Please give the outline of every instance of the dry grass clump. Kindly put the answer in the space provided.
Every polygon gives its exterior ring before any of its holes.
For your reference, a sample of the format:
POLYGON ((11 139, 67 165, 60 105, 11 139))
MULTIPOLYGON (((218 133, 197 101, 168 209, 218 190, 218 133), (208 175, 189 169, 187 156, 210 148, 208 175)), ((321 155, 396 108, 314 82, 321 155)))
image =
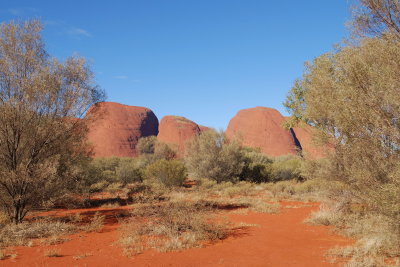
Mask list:
POLYGON ((4 260, 9 258, 14 259, 19 255, 14 251, 13 253, 10 253, 3 249, 0 249, 0 260, 4 260))
POLYGON ((279 213, 280 209, 280 204, 278 203, 268 203, 265 201, 261 199, 252 199, 250 202, 250 210, 259 213, 267 213, 274 214, 279 213))
POLYGON ((59 250, 57 249, 52 249, 44 251, 44 256, 49 257, 62 257, 62 255, 61 255, 59 250))
POLYGON ((328 252, 328 256, 334 261, 338 258, 343 258, 347 259, 346 267, 369 267, 392 266, 397 266, 400 262, 400 233, 398 227, 398 223, 394 222, 389 218, 382 215, 376 214, 369 212, 360 212, 360 209, 355 209, 347 208, 343 203, 335 202, 335 204, 322 205, 320 210, 311 214, 310 218, 305 221, 309 223, 323 225, 331 225, 335 226, 335 230, 341 234, 349 237, 357 239, 357 242, 351 246, 336 248, 328 252), (386 263, 388 258, 398 264, 396 265, 386 263))
POLYGON ((9 224, 3 227, 0 231, 0 244, 3 246, 28 245, 31 239, 42 238, 46 238, 52 236, 58 236, 63 235, 70 234, 76 231, 77 227, 72 224, 59 221, 53 221, 49 219, 42 219, 32 222, 26 222, 15 225, 16 224, 9 224))
POLYGON ((74 214, 70 214, 68 217, 69 221, 72 223, 80 223, 83 219, 82 215, 79 213, 72 213, 74 214))
POLYGON ((94 254, 88 253, 83 253, 85 254, 73 256, 74 261, 75 260, 79 260, 85 258, 86 258, 93 255, 94 254))
POLYGON ((248 182, 243 181, 235 183, 229 182, 223 182, 217 183, 216 181, 208 179, 200 179, 197 186, 196 190, 205 194, 216 196, 224 197, 247 196, 253 196, 257 194, 260 190, 255 184, 248 182))
POLYGON ((0 250, 0 260, 2 260, 6 259, 7 255, 4 250, 0 250))
POLYGON ((103 215, 101 215, 97 212, 96 212, 90 223, 85 225, 81 227, 82 230, 86 232, 100 232, 104 225, 105 216, 103 215))
POLYGON ((210 208, 207 203, 177 202, 169 202, 164 204, 154 205, 142 205, 135 208, 130 219, 125 222, 122 227, 122 237, 119 242, 127 255, 131 255, 140 253, 146 249, 156 249, 160 251, 169 251, 201 246, 203 242, 207 242, 224 239, 227 235, 229 230, 228 223, 217 221, 209 214, 210 208))
POLYGON ((72 239, 64 238, 63 238, 59 236, 52 236, 48 238, 41 241, 42 244, 47 245, 52 245, 61 244, 71 240, 72 239))

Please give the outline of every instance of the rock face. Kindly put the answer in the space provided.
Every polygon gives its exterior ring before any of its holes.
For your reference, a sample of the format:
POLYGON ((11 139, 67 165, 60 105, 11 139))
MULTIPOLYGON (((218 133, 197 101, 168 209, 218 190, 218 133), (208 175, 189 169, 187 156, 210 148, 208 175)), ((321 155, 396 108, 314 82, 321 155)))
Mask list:
POLYGON ((101 102, 92 106, 89 110, 86 116, 90 120, 89 127, 88 140, 93 146, 94 157, 109 157, 113 156, 122 157, 133 157, 137 155, 135 148, 139 138, 158 134, 158 120, 154 113, 149 108, 135 106, 131 106, 110 102, 101 102))
POLYGON ((326 156, 326 152, 332 150, 332 147, 328 146, 321 146, 314 143, 313 138, 313 130, 314 130, 310 125, 305 125, 301 127, 296 127, 292 129, 293 133, 295 137, 299 141, 303 154, 306 158, 316 159, 317 158, 321 158, 326 156))
POLYGON ((161 119, 159 127, 159 132, 157 138, 159 141, 164 142, 168 144, 173 148, 177 150, 179 156, 183 156, 185 149, 185 144, 188 140, 201 132, 200 127, 194 122, 183 117, 175 116, 166 116, 161 119))
POLYGON ((290 154, 297 154, 298 145, 290 131, 285 130, 282 125, 285 119, 277 110, 270 108, 259 107, 240 110, 236 115, 229 123, 226 134, 229 139, 238 138, 242 141, 243 145, 255 148, 260 148, 263 153, 270 156, 280 156, 290 154))
POLYGON ((200 129, 201 132, 205 132, 209 130, 211 130, 211 128, 206 126, 200 125, 198 125, 200 129))

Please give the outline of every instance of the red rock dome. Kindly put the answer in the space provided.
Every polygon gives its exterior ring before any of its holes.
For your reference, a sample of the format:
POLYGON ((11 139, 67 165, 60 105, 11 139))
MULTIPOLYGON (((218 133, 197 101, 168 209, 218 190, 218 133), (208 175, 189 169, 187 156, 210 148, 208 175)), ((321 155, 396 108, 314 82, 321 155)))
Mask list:
POLYGON ((200 129, 201 132, 204 132, 213 129, 211 128, 206 126, 200 125, 198 125, 200 129))
POLYGON ((320 145, 315 143, 313 139, 314 131, 315 129, 308 125, 303 125, 300 127, 295 127, 292 129, 295 137, 298 141, 300 144, 303 154, 306 158, 314 159, 321 158, 326 156, 328 152, 332 150, 332 147, 328 145, 320 145))
POLYGON ((257 108, 252 108, 240 110, 230 121, 227 129, 226 134, 229 139, 238 138, 241 140, 243 145, 255 148, 260 148, 263 153, 270 156, 280 156, 290 154, 297 154, 298 147, 290 131, 284 129, 282 125, 283 125, 285 118, 275 109, 263 107, 255 107, 257 108))
POLYGON ((177 150, 179 156, 183 155, 185 148, 185 144, 188 140, 201 132, 200 127, 194 122, 183 117, 175 116, 166 116, 161 119, 159 127, 159 132, 157 138, 159 141, 164 142, 168 144, 173 148, 177 150))
POLYGON ((139 138, 158 134, 158 120, 154 113, 149 108, 135 106, 131 106, 110 102, 101 102, 92 106, 85 117, 89 119, 88 129, 89 127, 88 140, 93 146, 94 157, 109 157, 113 156, 122 157, 133 157, 137 155, 135 149, 137 142, 139 138))

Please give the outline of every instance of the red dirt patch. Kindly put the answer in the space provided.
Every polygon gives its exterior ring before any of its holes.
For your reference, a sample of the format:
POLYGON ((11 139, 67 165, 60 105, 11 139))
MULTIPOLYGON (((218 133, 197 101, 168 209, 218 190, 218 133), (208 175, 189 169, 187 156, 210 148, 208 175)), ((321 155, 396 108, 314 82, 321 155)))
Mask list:
POLYGON ((292 208, 283 208, 280 214, 259 214, 255 213, 243 214, 227 214, 232 221, 258 225, 239 230, 232 236, 220 242, 200 248, 195 248, 177 252, 162 253, 154 251, 146 251, 142 254, 129 258, 122 254, 122 249, 115 243, 119 237, 118 220, 110 218, 125 212, 128 207, 123 207, 115 209, 107 209, 101 208, 58 212, 58 216, 64 216, 69 213, 78 212, 91 214, 97 211, 107 216, 105 228, 99 233, 79 233, 67 237, 72 240, 62 244, 47 246, 39 246, 36 241, 34 247, 15 247, 18 256, 14 259, 7 259, 0 263, 6 266, 270 266, 274 267, 285 266, 311 267, 316 266, 339 266, 339 263, 331 264, 325 261, 324 254, 327 250, 337 245, 349 245, 351 241, 331 233, 328 227, 307 225, 302 223, 311 211, 318 209, 318 204, 301 205, 305 203, 282 203, 283 207, 289 205, 298 207, 292 208), (56 249, 63 256, 53 258, 44 256, 45 251, 56 249))

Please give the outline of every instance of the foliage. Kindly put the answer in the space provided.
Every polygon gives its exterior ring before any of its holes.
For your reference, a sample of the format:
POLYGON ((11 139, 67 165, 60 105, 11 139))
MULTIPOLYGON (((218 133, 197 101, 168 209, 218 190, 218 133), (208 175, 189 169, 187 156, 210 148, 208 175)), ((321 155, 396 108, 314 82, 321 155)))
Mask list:
POLYGON ((32 20, 25 22, 13 22, 0 24, 0 203, 15 223, 20 223, 28 211, 33 207, 43 205, 43 202, 62 194, 73 187, 80 174, 79 166, 83 159, 87 156, 86 147, 83 143, 86 132, 86 121, 80 119, 91 105, 103 99, 104 95, 93 82, 93 75, 89 67, 83 58, 76 56, 68 58, 64 63, 48 56, 44 48, 44 44, 40 35, 42 27, 38 21, 32 20))
POLYGON ((345 47, 336 53, 322 55, 309 65, 302 81, 305 109, 302 116, 313 123, 326 138, 332 139, 335 147, 331 160, 329 178, 340 180, 352 186, 354 195, 362 200, 375 210, 379 210, 390 216, 400 216, 397 197, 400 193, 400 176, 398 171, 400 159, 400 82, 398 74, 400 70, 400 47, 399 43, 391 39, 384 38, 364 39, 358 47, 345 47))
MULTIPOLYGON (((333 153, 325 160, 309 162, 305 165, 305 173, 314 177, 328 179, 342 183, 345 187, 331 195, 332 199, 343 202, 344 217, 354 215, 347 211, 355 204, 363 208, 362 216, 376 216, 389 223, 388 232, 397 237, 391 244, 398 247, 400 228, 400 206, 399 202, 400 190, 400 43, 400 4, 398 0, 360 0, 361 5, 354 15, 352 29, 358 39, 354 43, 348 42, 332 52, 319 56, 311 63, 307 63, 302 79, 298 80, 289 94, 285 106, 293 113, 291 122, 302 121, 314 127, 322 138, 329 141, 334 145, 333 153)), ((368 239, 372 237, 365 233, 356 237, 368 239)), ((375 252, 384 253, 379 248, 375 252)), ((336 221, 331 224, 341 225, 336 221)), ((353 223, 349 222, 351 229, 353 223)))
POLYGON ((191 176, 198 179, 203 178, 208 178, 218 182, 227 181, 234 181, 238 180, 245 164, 241 146, 236 142, 229 142, 223 132, 218 132, 211 130, 209 130, 192 139, 188 144, 188 147, 186 153, 185 162, 191 176))
POLYGON ((146 178, 157 182, 168 187, 177 186, 182 186, 187 176, 186 169, 184 163, 180 161, 176 160, 169 160, 161 159, 148 166, 145 171, 146 178))
POLYGON ((272 168, 272 164, 273 160, 258 151, 248 148, 243 148, 242 152, 244 160, 244 165, 242 171, 240 175, 240 180, 253 182, 257 183, 268 182, 273 180, 272 168))
POLYGON ((354 37, 381 37, 386 34, 391 34, 400 42, 400 4, 399 0, 358 0, 359 4, 353 11, 353 18, 350 24, 352 33, 354 37))
POLYGON ((271 165, 271 171, 270 177, 271 175, 271 181, 297 180, 302 180, 303 178, 301 173, 302 171, 303 161, 300 157, 296 156, 289 155, 287 156, 276 157, 271 165))
POLYGON ((149 136, 147 137, 143 137, 139 139, 136 145, 136 150, 139 155, 152 154, 154 154, 157 141, 157 137, 155 136, 149 136))

